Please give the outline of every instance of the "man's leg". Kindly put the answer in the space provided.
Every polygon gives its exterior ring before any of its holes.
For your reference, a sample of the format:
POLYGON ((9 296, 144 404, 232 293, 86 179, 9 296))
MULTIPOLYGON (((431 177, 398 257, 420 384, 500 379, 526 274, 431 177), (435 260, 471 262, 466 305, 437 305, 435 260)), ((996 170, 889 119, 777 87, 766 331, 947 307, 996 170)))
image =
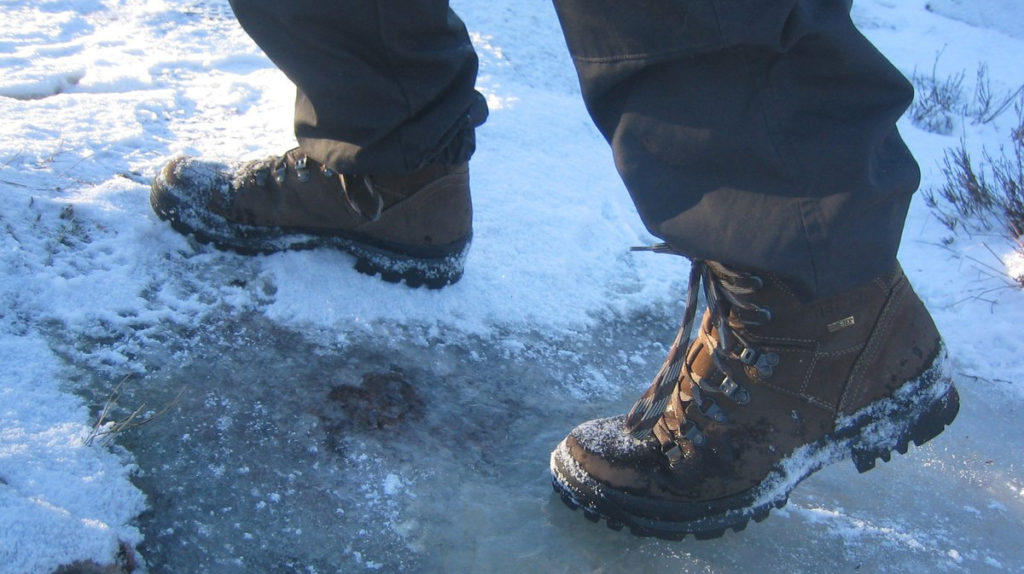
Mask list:
POLYGON ((295 129, 300 146, 283 155, 232 167, 182 157, 168 164, 155 179, 151 199, 155 212, 178 230, 215 245, 247 254, 326 245, 354 253, 357 269, 391 280, 439 287, 459 280, 471 235, 472 216, 467 163, 475 148, 474 129, 487 118, 486 102, 474 89, 478 62, 464 26, 444 0, 312 1, 232 0, 231 5, 244 28, 297 86, 295 129))
POLYGON ((772 506, 783 505, 795 484, 828 462, 853 457, 859 471, 938 434, 956 416, 958 400, 945 366, 945 350, 929 315, 898 267, 896 254, 910 197, 919 182, 919 170, 894 126, 913 95, 908 82, 854 29, 846 0, 718 0, 615 2, 611 0, 555 0, 589 111, 614 150, 618 168, 648 228, 667 243, 655 249, 694 258, 684 322, 661 371, 627 416, 591 421, 575 428, 551 456, 554 487, 569 505, 642 535, 714 537, 765 517, 772 506), (708 308, 700 325, 696 325, 697 296, 702 287, 708 308))
POLYGON ((910 85, 855 28, 849 18, 848 0, 719 0, 615 2, 611 0, 555 0, 589 111, 613 148, 618 167, 649 230, 688 255, 781 274, 799 283, 807 294, 826 295, 860 284, 893 266, 910 196, 918 184, 919 170, 894 125, 913 97, 910 85))
POLYGON ((474 90, 478 61, 462 22, 448 6, 448 0, 411 1, 407 0, 299 0, 284 2, 269 0, 231 0, 231 5, 244 29, 298 87, 294 128, 302 148, 313 158, 339 172, 381 175, 409 174, 429 163, 465 163, 473 151, 472 127, 485 115, 480 95, 474 90))

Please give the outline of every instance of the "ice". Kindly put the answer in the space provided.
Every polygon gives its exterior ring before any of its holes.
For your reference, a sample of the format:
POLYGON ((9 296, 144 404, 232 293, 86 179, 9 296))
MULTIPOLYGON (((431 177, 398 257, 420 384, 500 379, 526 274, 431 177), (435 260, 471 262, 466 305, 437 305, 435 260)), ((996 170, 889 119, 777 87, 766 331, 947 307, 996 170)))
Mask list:
MULTIPOLYGON (((217 252, 180 236, 150 213, 147 183, 175 155, 192 154, 227 161, 263 157, 290 148, 293 88, 238 27, 225 0, 5 0, 0 50, 0 358, 0 574, 46 573, 77 560, 111 564, 124 543, 151 572, 522 571, 824 572, 1003 572, 1024 570, 1019 532, 1024 513, 1020 412, 1024 399, 1024 296, 1010 279, 1022 268, 1008 241, 992 234, 943 245, 946 232, 916 197, 900 251, 905 269, 944 333, 962 401, 959 419, 940 437, 860 476, 848 461, 813 474, 769 520, 714 541, 672 543, 636 538, 589 523, 562 505, 549 486, 548 455, 572 427, 585 420, 625 413, 656 372, 680 318, 686 263, 664 255, 628 254, 629 246, 651 242, 612 166, 607 146, 588 119, 552 8, 548 2, 455 2, 481 54, 480 88, 493 108, 472 167, 476 233, 464 280, 445 291, 413 290, 356 274, 349 256, 324 250, 252 258, 217 252), (135 424, 105 437, 136 411, 135 424), (93 428, 108 401, 113 410, 93 428)), ((859 0, 853 13, 871 39, 907 74, 929 69, 945 75, 986 65, 998 89, 1024 85, 1022 7, 1014 0, 906 2, 859 0)), ((940 184, 942 151, 964 139, 972 150, 997 150, 1013 120, 1012 113, 990 125, 963 124, 948 138, 900 125, 922 166, 925 189, 940 184)))

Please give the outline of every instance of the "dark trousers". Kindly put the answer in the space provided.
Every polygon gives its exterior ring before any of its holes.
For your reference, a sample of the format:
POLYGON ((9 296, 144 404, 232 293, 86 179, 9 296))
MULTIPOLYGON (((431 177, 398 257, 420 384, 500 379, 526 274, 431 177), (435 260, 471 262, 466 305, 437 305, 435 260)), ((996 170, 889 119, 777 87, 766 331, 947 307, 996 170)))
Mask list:
MULTIPOLYGON (((919 170, 894 125, 912 99, 912 86, 851 24, 848 0, 554 0, 589 112, 613 149, 617 167, 649 231, 687 255, 787 276, 810 296, 825 296, 857 285, 893 267, 910 198, 919 183, 919 170)), ((298 87, 295 133, 309 155, 341 170, 357 173, 404 173, 430 162, 461 162, 473 154, 473 127, 484 120, 487 109, 473 87, 478 64, 464 27, 444 0, 292 0, 231 0, 239 22, 298 87)))

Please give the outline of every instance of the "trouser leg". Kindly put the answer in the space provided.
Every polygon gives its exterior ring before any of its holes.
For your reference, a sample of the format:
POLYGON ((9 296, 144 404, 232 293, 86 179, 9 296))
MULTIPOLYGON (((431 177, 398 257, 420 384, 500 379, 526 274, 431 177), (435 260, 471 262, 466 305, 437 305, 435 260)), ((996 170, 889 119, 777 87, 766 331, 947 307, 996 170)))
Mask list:
POLYGON ((848 0, 636 0, 554 0, 577 69, 588 110, 613 149, 618 168, 648 229, 687 255, 785 275, 805 287, 808 295, 824 296, 859 284, 893 267, 910 197, 919 182, 919 170, 894 125, 913 97, 910 84, 851 24, 848 0))
POLYGON ((447 0, 286 0, 230 0, 239 22, 274 62, 296 85, 295 132, 302 148, 312 158, 345 173, 387 175, 410 173, 428 163, 462 163, 474 152, 473 128, 487 118, 486 104, 474 88, 478 62, 463 24, 449 7, 447 0))

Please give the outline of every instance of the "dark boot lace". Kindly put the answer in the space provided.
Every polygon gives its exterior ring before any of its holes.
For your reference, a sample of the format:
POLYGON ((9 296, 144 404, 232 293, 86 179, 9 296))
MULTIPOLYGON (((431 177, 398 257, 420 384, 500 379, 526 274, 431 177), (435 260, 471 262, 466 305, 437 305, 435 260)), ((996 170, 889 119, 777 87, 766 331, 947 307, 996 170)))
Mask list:
MULTIPOLYGON (((370 176, 362 176, 345 173, 339 173, 324 165, 320 165, 320 172, 325 179, 338 177, 345 200, 351 209, 357 214, 372 222, 380 218, 384 206, 383 198, 377 191, 370 176)), ((287 158, 294 155, 293 169, 296 179, 301 183, 309 183, 311 175, 310 161, 300 148, 294 148, 280 156, 266 158, 255 165, 253 171, 255 183, 260 187, 265 186, 271 173, 278 184, 282 185, 287 181, 289 169, 287 158)))
MULTIPOLYGON (((637 440, 648 436, 662 417, 680 382, 687 375, 693 383, 688 393, 678 392, 683 404, 696 403, 702 414, 719 423, 727 422, 725 413, 711 395, 723 396, 740 405, 749 403, 751 393, 738 382, 733 370, 736 360, 756 369, 760 378, 768 379, 778 362, 778 354, 763 352, 744 337, 740 330, 730 325, 730 315, 743 326, 759 326, 772 320, 771 310, 749 300, 749 296, 764 286, 763 279, 754 274, 733 270, 713 261, 693 260, 691 268, 683 321, 665 361, 650 386, 632 408, 626 418, 626 430, 637 440), (701 286, 708 306, 709 319, 698 332, 697 336, 705 352, 709 353, 715 368, 713 373, 701 376, 691 371, 687 357, 701 286)), ((704 444, 706 438, 696 423, 687 420, 682 412, 676 412, 667 425, 679 439, 686 439, 696 446, 704 444)), ((664 243, 650 247, 634 249, 679 254, 674 249, 664 243)), ((667 448, 666 455, 673 461, 672 448, 667 448)))

